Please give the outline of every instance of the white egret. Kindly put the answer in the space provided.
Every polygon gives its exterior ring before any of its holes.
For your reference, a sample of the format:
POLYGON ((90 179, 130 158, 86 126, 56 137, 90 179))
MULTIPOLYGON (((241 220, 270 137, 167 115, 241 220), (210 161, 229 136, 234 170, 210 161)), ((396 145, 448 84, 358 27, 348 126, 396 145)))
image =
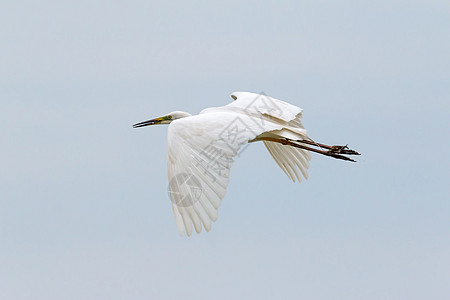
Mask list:
POLYGON ((213 222, 218 218, 218 209, 225 194, 229 181, 229 171, 233 162, 233 158, 245 144, 258 141, 262 141, 274 160, 292 181, 301 181, 301 176, 308 178, 307 171, 309 167, 310 151, 340 159, 354 161, 342 154, 355 155, 359 154, 345 146, 329 146, 317 143, 310 139, 301 122, 302 109, 280 100, 265 95, 246 92, 235 92, 231 96, 235 101, 225 106, 205 109, 195 116, 185 112, 175 111, 164 116, 133 125, 134 128, 159 124, 170 124, 168 128, 168 163, 169 193, 176 222, 180 235, 185 231, 189 237, 194 229, 198 234, 204 226, 206 232, 210 230, 213 222))

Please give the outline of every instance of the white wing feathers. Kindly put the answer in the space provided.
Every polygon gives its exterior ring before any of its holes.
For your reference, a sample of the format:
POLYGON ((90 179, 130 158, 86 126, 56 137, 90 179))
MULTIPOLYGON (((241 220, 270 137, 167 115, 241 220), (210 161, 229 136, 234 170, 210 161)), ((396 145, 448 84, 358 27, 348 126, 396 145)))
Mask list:
MULTIPOLYGON (((189 237, 194 229, 199 233, 203 226, 207 232, 211 229, 212 223, 218 219, 218 209, 225 194, 229 181, 229 175, 234 157, 242 146, 250 141, 257 141, 258 136, 266 135, 298 139, 307 138, 306 132, 300 121, 302 109, 282 101, 262 95, 238 92, 231 95, 238 100, 226 106, 206 109, 198 115, 175 120, 169 125, 168 136, 168 163, 169 193, 177 226, 181 235, 185 230, 189 237)), ((276 162, 292 181, 301 180, 300 172, 306 179, 309 165, 310 155, 308 151, 279 144, 272 142, 264 141, 265 146, 276 162)))
POLYGON ((282 120, 288 122, 296 119, 296 118, 303 110, 300 108, 283 101, 267 96, 263 94, 258 94, 246 92, 235 92, 231 95, 232 98, 237 100, 227 105, 226 107, 237 107, 244 110, 248 113, 254 113, 258 115, 269 116, 276 119, 282 120))
POLYGON ((263 141, 266 147, 273 158, 280 167, 286 174, 291 180, 295 182, 295 177, 300 183, 301 177, 298 171, 298 169, 307 180, 308 178, 307 171, 309 167, 309 162, 311 158, 309 151, 291 147, 287 147, 282 145, 278 143, 263 141))

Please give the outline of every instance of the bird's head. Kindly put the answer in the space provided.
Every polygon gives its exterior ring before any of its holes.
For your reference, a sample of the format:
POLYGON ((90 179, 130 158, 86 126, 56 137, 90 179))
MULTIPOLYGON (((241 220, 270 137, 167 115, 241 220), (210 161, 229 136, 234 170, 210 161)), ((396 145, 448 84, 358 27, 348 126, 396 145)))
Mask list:
POLYGON ((175 111, 161 117, 142 122, 133 125, 133 128, 143 127, 145 126, 161 124, 169 124, 173 121, 177 119, 178 119, 191 116, 189 113, 181 111, 175 111))

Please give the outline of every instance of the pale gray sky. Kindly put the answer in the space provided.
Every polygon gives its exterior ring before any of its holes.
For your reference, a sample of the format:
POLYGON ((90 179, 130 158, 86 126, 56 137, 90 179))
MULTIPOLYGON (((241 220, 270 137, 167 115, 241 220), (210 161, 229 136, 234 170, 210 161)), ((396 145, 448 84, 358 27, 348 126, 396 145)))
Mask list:
POLYGON ((450 6, 448 1, 226 1, 155 2, 153 1, 3 1, 0 5, 0 299, 228 299, 232 297, 252 299, 296 298, 309 299, 448 299, 450 295, 450 224, 449 159, 450 33, 450 6), (233 165, 230 186, 211 232, 186 238, 178 235, 167 193, 166 156, 166 127, 132 129, 130 125, 177 109, 195 113, 206 107, 224 105, 231 102, 230 93, 239 90, 265 93, 304 108, 304 124, 313 139, 333 144, 346 143, 364 154, 353 164, 313 155, 309 181, 292 184, 272 160, 263 145, 252 144, 233 165))

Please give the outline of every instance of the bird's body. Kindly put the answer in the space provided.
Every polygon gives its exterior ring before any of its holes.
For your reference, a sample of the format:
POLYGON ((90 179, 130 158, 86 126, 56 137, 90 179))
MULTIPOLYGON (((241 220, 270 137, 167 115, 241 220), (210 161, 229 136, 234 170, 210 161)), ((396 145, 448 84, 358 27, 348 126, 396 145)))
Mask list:
POLYGON ((205 109, 198 114, 193 116, 187 113, 178 111, 156 119, 136 124, 134 128, 161 123, 169 123, 168 136, 168 164, 169 192, 175 219, 181 235, 185 230, 187 235, 191 235, 193 227, 199 234, 203 226, 207 232, 211 229, 212 223, 217 220, 218 215, 217 211, 225 194, 229 181, 229 173, 234 157, 245 144, 262 140, 275 161, 291 180, 301 181, 301 175, 306 178, 312 151, 342 159, 342 154, 357 154, 347 153, 344 147, 337 149, 343 152, 315 150, 305 145, 318 145, 308 138, 306 131, 301 123, 302 109, 286 102, 263 95, 245 92, 236 92, 231 95, 235 101, 225 106, 205 109))

